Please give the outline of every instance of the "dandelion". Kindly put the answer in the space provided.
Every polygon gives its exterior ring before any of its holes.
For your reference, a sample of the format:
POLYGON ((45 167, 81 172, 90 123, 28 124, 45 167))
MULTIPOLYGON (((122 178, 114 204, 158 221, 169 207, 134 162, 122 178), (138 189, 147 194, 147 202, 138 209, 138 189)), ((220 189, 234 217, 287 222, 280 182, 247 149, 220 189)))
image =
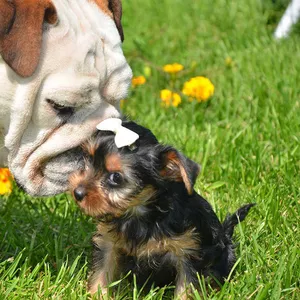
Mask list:
POLYGON ((208 100, 214 93, 214 86, 211 81, 207 78, 202 76, 198 76, 198 77, 191 78, 190 80, 184 83, 184 86, 182 92, 185 95, 189 97, 189 100, 197 99, 198 102, 203 102, 208 100))
POLYGON ((142 76, 133 77, 132 80, 132 86, 134 87, 145 84, 146 80, 146 78, 145 77, 141 75, 142 76))
POLYGON ((9 169, 5 168, 0 168, 0 195, 8 194, 11 193, 12 189, 12 180, 11 182, 12 177, 10 173, 9 169))
POLYGON ((162 101, 162 106, 164 107, 168 107, 172 106, 174 107, 178 107, 178 106, 181 102, 181 98, 179 94, 177 93, 172 92, 171 90, 165 89, 160 91, 160 97, 162 101))
POLYGON ((164 72, 168 73, 173 74, 177 73, 184 69, 184 66, 178 63, 174 63, 172 64, 168 64, 163 67, 164 72))

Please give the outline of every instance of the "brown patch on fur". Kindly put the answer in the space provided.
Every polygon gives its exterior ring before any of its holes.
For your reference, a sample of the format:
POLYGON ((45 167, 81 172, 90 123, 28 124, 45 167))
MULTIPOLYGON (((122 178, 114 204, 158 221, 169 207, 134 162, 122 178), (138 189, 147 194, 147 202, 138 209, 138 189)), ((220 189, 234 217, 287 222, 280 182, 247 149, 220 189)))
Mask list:
POLYGON ((97 216, 102 214, 107 213, 110 211, 110 205, 109 205, 107 200, 107 196, 103 193, 94 185, 88 187, 87 194, 83 200, 78 203, 78 204, 82 210, 83 209, 85 213, 91 216, 97 216))
POLYGON ((135 196, 133 196, 128 205, 128 208, 134 208, 138 206, 144 205, 155 195, 156 191, 156 190, 153 186, 149 185, 145 187, 144 188, 140 193, 135 196))
POLYGON ((113 18, 114 21, 119 32, 121 39, 122 42, 124 39, 123 29, 121 24, 122 14, 122 5, 121 0, 88 0, 95 3, 98 7, 106 14, 113 18))
POLYGON ((105 164, 107 171, 112 172, 117 172, 122 171, 122 165, 121 158, 119 154, 109 154, 111 155, 107 155, 105 159, 105 164))
POLYGON ((57 16, 55 8, 51 0, 14 0, 13 2, 3 1, 0 2, 0 11, 1 15, 0 24, 0 53, 6 63, 19 75, 23 77, 28 77, 32 75, 38 66, 41 50, 43 22, 45 21, 53 25, 57 20, 57 16))
POLYGON ((111 10, 109 8, 109 1, 107 0, 89 0, 90 2, 94 2, 104 13, 108 15, 112 18, 113 18, 113 14, 111 10))
POLYGON ((165 237, 159 240, 154 239, 150 240, 146 244, 141 246, 137 251, 137 256, 150 256, 157 253, 164 253, 168 252, 174 254, 177 258, 181 258, 190 255, 197 255, 197 252, 199 252, 199 238, 196 234, 194 229, 192 229, 187 231, 183 234, 178 236, 170 237, 165 237))
POLYGON ((97 139, 91 139, 91 138, 83 144, 82 143, 81 147, 85 153, 86 152, 89 155, 93 157, 95 156, 95 153, 97 149, 99 146, 99 140, 97 139))
POLYGON ((147 243, 143 244, 135 249, 132 249, 131 245, 129 245, 123 236, 116 233, 111 225, 104 223, 100 223, 97 227, 100 237, 97 236, 94 241, 98 245, 104 245, 107 243, 112 243, 116 249, 120 249, 124 253, 128 255, 133 255, 141 258, 146 256, 149 257, 155 254, 160 254, 168 252, 171 253, 178 258, 183 258, 186 256, 196 256, 199 251, 200 245, 200 241, 199 236, 195 233, 195 229, 191 229, 185 232, 184 234, 172 237, 164 237, 158 240, 156 239, 150 239, 147 243))
POLYGON ((193 188, 191 184, 186 171, 183 165, 175 151, 171 151, 167 153, 165 158, 166 162, 165 168, 161 171, 161 176, 169 178, 171 180, 181 182, 183 181, 187 190, 190 196, 193 192, 193 188))
POLYGON ((0 34, 1 36, 7 33, 6 32, 6 31, 9 27, 12 19, 14 15, 14 8, 11 2, 5 1, 0 1, 0 17, 1 15, 0 22, 0 34))
POLYGON ((192 195, 193 193, 193 188, 191 184, 187 174, 183 166, 180 164, 179 166, 181 175, 184 183, 189 195, 192 195))

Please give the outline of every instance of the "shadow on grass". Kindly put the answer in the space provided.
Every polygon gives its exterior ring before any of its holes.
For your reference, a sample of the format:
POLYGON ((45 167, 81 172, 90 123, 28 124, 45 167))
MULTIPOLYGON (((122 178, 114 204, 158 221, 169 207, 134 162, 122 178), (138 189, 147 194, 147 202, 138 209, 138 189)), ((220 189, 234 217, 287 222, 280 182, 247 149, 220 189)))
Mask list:
POLYGON ((278 24, 281 18, 284 13, 290 2, 290 0, 262 0, 261 2, 263 13, 266 15, 267 19, 267 25, 275 28, 278 24))
POLYGON ((73 202, 70 196, 63 194, 55 197, 45 198, 33 198, 27 195, 22 191, 15 187, 11 195, 7 196, 0 196, 0 262, 9 259, 13 259, 23 250, 22 258, 26 258, 29 265, 34 266, 43 260, 47 255, 47 261, 54 270, 59 270, 63 263, 67 261, 71 264, 81 253, 81 261, 78 266, 85 264, 86 257, 89 257, 91 252, 91 237, 96 227, 91 220, 82 214, 73 202))

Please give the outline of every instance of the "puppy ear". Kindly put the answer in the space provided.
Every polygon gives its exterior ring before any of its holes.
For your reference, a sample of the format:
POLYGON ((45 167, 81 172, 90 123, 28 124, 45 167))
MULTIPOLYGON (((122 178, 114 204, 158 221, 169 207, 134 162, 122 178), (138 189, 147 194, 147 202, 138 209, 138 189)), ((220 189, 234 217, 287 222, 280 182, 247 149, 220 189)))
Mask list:
POLYGON ((163 177, 169 180, 173 181, 182 182, 184 183, 189 195, 193 194, 193 188, 198 175, 200 171, 200 166, 193 161, 187 158, 176 150, 171 148, 167 150, 162 153, 162 163, 163 167, 160 173, 163 177))
POLYGON ((120 37, 122 42, 124 41, 124 37, 123 28, 121 23, 122 15, 122 5, 121 0, 109 0, 109 8, 113 14, 113 17, 117 28, 119 32, 120 37))
POLYGON ((56 23, 57 19, 56 9, 50 0, 0 0, 0 53, 5 62, 19 75, 23 77, 28 77, 32 75, 38 66, 41 50, 42 38, 43 22, 45 21, 51 24, 56 23))

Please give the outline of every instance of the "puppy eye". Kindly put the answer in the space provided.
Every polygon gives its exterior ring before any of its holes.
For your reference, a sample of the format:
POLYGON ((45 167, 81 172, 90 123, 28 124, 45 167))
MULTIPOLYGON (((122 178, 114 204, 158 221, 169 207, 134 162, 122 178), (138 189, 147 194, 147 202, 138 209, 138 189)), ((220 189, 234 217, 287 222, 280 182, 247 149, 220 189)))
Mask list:
POLYGON ((74 112, 74 107, 65 106, 57 103, 51 99, 46 99, 47 103, 51 106, 60 117, 65 117, 63 118, 70 117, 74 112))
POLYGON ((111 185, 115 186, 120 185, 123 181, 123 177, 120 173, 116 172, 109 174, 109 176, 108 180, 111 185))

